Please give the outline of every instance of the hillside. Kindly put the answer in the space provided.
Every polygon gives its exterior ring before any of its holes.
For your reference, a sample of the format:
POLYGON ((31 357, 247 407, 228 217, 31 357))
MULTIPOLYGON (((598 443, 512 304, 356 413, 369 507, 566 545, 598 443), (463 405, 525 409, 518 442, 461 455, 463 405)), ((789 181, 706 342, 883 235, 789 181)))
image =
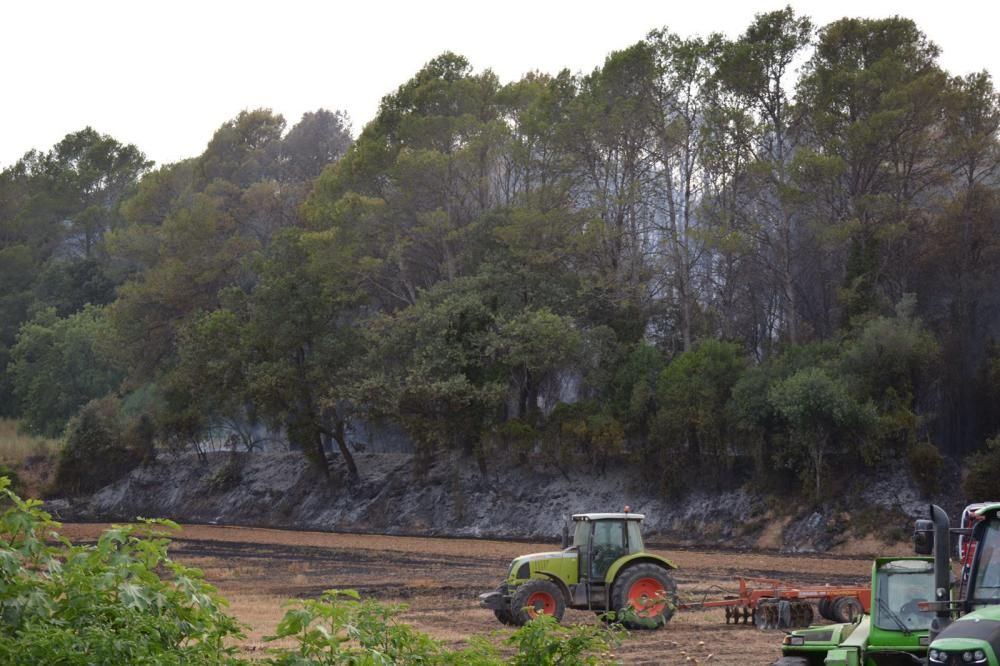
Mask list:
MULTIPOLYGON (((790 552, 871 552, 909 538, 913 518, 926 515, 927 505, 905 474, 888 472, 882 477, 858 478, 836 501, 814 506, 743 489, 717 492, 694 492, 679 501, 659 498, 637 481, 636 470, 620 469, 595 478, 572 473, 569 479, 554 471, 507 466, 482 479, 472 460, 440 460, 419 480, 415 475, 412 456, 397 454, 358 454, 367 475, 357 483, 342 482, 346 470, 336 467, 331 484, 295 452, 234 457, 216 453, 203 465, 191 460, 171 460, 141 467, 90 496, 50 500, 46 506, 60 521, 127 521, 139 516, 168 517, 179 522, 400 535, 558 540, 563 518, 576 512, 620 510, 624 504, 646 515, 645 531, 654 542, 674 545, 778 549, 790 552)), ((934 500, 954 510, 962 502, 939 496, 934 500)))

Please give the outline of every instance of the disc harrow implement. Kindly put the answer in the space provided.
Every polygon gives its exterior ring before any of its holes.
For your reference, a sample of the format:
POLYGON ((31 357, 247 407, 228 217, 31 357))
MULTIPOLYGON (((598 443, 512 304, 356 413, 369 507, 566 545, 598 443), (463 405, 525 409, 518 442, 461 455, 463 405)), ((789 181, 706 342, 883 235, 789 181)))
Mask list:
POLYGON ((736 577, 740 587, 738 594, 729 594, 720 599, 705 598, 700 601, 678 603, 677 610, 684 611, 723 608, 726 624, 754 625, 759 629, 782 629, 808 626, 813 623, 817 611, 820 616, 835 622, 849 622, 859 615, 869 611, 871 590, 869 586, 831 586, 803 587, 775 579, 736 577))

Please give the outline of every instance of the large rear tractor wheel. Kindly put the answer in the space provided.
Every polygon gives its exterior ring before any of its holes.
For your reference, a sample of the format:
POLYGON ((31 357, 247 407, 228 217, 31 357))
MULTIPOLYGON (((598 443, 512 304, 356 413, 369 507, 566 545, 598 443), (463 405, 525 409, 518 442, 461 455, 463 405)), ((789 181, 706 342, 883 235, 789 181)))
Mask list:
POLYGON ((612 606, 622 624, 628 629, 657 629, 665 625, 672 616, 677 604, 676 585, 666 568, 650 563, 640 563, 628 567, 619 574, 613 585, 612 592, 612 606))
POLYGON ((511 614, 514 624, 519 626, 525 624, 539 615, 552 615, 558 622, 562 619, 565 609, 565 600, 561 589, 553 582, 546 580, 531 580, 518 587, 511 600, 511 614))

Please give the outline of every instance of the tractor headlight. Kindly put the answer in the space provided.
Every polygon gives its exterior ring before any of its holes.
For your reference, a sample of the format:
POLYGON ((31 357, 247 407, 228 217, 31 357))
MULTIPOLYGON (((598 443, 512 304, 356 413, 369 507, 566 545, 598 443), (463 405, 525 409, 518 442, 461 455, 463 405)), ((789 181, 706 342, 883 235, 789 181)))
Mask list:
POLYGON ((935 649, 931 649, 928 653, 928 657, 930 662, 939 663, 946 663, 947 659, 947 653, 935 649))
POLYGON ((986 655, 984 651, 980 649, 974 652, 974 658, 975 662, 986 662, 986 655))
POLYGON ((962 654, 962 658, 963 662, 970 663, 972 663, 974 656, 973 658, 973 653, 969 651, 967 651, 962 654))

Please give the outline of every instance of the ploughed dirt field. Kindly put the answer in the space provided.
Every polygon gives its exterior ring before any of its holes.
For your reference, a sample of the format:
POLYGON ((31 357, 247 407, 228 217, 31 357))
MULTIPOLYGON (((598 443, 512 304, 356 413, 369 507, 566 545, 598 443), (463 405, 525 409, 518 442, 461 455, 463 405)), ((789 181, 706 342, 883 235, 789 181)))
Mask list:
MULTIPOLYGON (((173 559, 200 569, 231 603, 231 612, 250 627, 244 648, 251 653, 265 648, 261 637, 273 631, 287 599, 313 597, 330 588, 358 590, 363 595, 408 605, 402 619, 417 629, 456 646, 472 636, 493 636, 499 641, 512 631, 497 623, 491 611, 478 608, 476 594, 495 588, 514 555, 558 548, 558 544, 340 534, 189 525, 175 536, 171 551, 173 559)), ((789 555, 775 553, 672 549, 668 545, 652 543, 646 546, 678 565, 675 575, 682 601, 693 601, 708 596, 717 598, 736 589, 735 575, 776 578, 803 585, 851 585, 868 583, 871 561, 868 557, 789 555)), ((723 665, 768 664, 778 658, 782 632, 725 624, 722 609, 677 612, 665 630, 631 633, 614 651, 615 658, 627 664, 716 664, 723 665)), ((73 541, 93 540, 106 525, 68 523, 61 532, 73 541)), ((592 613, 568 610, 563 623, 596 623, 592 613)))

